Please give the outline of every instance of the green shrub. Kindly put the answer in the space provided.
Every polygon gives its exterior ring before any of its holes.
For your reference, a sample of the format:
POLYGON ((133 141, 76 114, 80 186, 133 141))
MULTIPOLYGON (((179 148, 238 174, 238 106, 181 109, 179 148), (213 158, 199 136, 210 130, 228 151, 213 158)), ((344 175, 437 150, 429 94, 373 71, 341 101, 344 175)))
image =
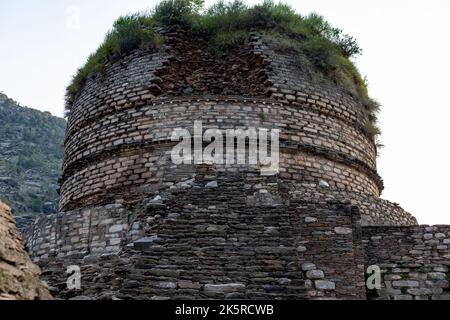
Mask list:
POLYGON ((301 48, 303 52, 316 67, 325 72, 332 72, 338 68, 338 62, 334 53, 333 50, 332 44, 328 42, 317 36, 314 36, 302 42, 301 48))
POLYGON ((112 36, 115 40, 117 47, 118 53, 126 53, 140 47, 141 43, 148 43, 152 39, 153 33, 150 29, 144 29, 140 21, 137 16, 125 16, 118 19, 114 24, 114 32, 112 36))
POLYGON ((211 33, 214 34, 222 32, 231 32, 242 28, 245 23, 245 14, 248 8, 243 1, 238 0, 228 3, 221 1, 216 3, 206 10, 206 13, 199 18, 196 25, 194 25, 194 29, 207 30, 211 33))
POLYGON ((219 57, 225 55, 229 49, 246 42, 249 38, 251 30, 259 30, 278 38, 281 48, 297 52, 299 61, 307 60, 324 75, 342 86, 351 94, 362 101, 369 115, 370 123, 368 130, 375 134, 379 131, 376 125, 376 114, 380 105, 368 96, 366 82, 350 59, 362 52, 355 39, 330 25, 322 16, 315 14, 304 16, 297 13, 288 5, 267 0, 261 4, 249 7, 241 0, 226 2, 222 0, 202 12, 204 0, 162 0, 151 12, 125 16, 118 19, 98 50, 88 58, 86 65, 80 69, 67 89, 66 98, 68 108, 72 105, 90 75, 102 72, 105 64, 109 61, 114 61, 136 49, 149 49, 161 46, 164 40, 154 31, 156 26, 168 26, 177 24, 198 33, 210 35, 210 48, 219 57))
POLYGON ((189 24, 194 15, 197 15, 204 4, 204 0, 164 0, 159 3, 152 11, 152 16, 153 20, 159 24, 167 26, 177 24, 189 24))
POLYGON ((355 39, 349 35, 343 34, 343 31, 337 28, 332 27, 323 17, 315 13, 312 13, 303 20, 307 27, 306 29, 314 35, 318 35, 336 45, 341 50, 341 54, 348 58, 354 56, 362 54, 362 49, 358 45, 355 39))
POLYGON ((229 50, 229 49, 245 43, 248 41, 248 34, 243 31, 233 31, 231 32, 223 32, 219 33, 213 38, 212 43, 212 49, 215 55, 218 57, 224 56, 229 50))

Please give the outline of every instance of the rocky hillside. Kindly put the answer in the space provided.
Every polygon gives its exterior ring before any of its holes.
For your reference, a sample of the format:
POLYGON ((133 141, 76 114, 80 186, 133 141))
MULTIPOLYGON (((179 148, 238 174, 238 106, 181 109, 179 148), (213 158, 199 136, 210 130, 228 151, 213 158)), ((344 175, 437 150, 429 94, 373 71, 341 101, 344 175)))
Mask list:
POLYGON ((0 92, 0 200, 8 204, 15 216, 52 213, 56 211, 58 202, 57 184, 63 157, 63 143, 65 127, 65 120, 54 116, 47 112, 42 112, 21 106, 16 102, 0 92))
POLYGON ((19 235, 15 227, 14 221, 11 215, 9 208, 0 202, 0 300, 34 300, 38 299, 43 300, 51 299, 47 285, 39 280, 40 270, 37 266, 32 263, 25 251, 19 235))

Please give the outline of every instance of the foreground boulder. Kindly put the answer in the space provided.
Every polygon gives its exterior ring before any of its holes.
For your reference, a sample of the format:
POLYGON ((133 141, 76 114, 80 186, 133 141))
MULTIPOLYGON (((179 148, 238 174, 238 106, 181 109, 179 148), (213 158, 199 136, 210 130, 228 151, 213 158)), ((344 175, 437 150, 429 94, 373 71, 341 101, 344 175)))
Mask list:
POLYGON ((4 204, 0 202, 0 300, 46 300, 51 298, 46 284, 39 279, 40 270, 37 266, 33 264, 31 260, 25 251, 19 234, 17 230, 9 208, 4 204))

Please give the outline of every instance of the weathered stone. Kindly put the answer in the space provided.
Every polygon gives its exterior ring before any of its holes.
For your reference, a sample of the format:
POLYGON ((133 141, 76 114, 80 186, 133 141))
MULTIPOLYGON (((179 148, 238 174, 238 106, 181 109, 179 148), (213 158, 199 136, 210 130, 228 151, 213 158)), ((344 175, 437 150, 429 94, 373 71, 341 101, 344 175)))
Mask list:
POLYGON ((156 196, 152 199, 147 202, 150 204, 158 204, 162 203, 162 197, 159 195, 156 196))
POLYGON ((158 288, 165 289, 175 289, 177 288, 177 284, 173 282, 160 282, 156 284, 157 289, 158 288))
POLYGON ((167 217, 170 219, 176 219, 180 218, 180 214, 176 213, 169 213, 167 217))
POLYGON ((436 272, 440 272, 447 273, 449 270, 450 269, 446 266, 437 266, 432 269, 436 272))
POLYGON ((393 281, 392 284, 395 287, 400 287, 398 288, 407 287, 419 287, 419 283, 418 281, 406 280, 399 280, 397 281, 393 281))
POLYGON ((185 281, 181 281, 179 282, 178 283, 178 287, 181 289, 192 289, 197 290, 201 288, 202 286, 201 284, 197 282, 185 281))
POLYGON ((205 284, 204 289, 205 293, 230 293, 244 291, 246 287, 244 284, 237 283, 235 284, 205 284))
POLYGON ((322 280, 317 280, 313 283, 315 283, 315 287, 320 290, 335 290, 336 288, 335 283, 330 281, 322 280))
POLYGON ((428 280, 430 281, 426 281, 426 285, 431 287, 442 288, 449 288, 449 281, 445 280, 436 280, 432 281, 428 280))
POLYGON ((335 233, 343 235, 353 234, 351 233, 353 232, 351 228, 341 227, 337 227, 334 229, 335 233))
POLYGON ((110 227, 109 232, 112 233, 121 232, 123 229, 123 225, 119 224, 121 225, 114 225, 110 227))
POLYGON ((329 183, 323 180, 320 180, 319 183, 319 187, 324 188, 328 188, 330 187, 329 183))
POLYGON ((321 270, 311 270, 306 273, 307 278, 312 279, 323 279, 325 276, 323 271, 321 270))
POLYGON ((291 279, 285 278, 281 278, 276 281, 281 285, 289 285, 292 281, 291 279))
POLYGON ((157 234, 152 236, 142 238, 134 242, 134 248, 135 250, 144 251, 150 251, 155 242, 158 238, 157 234))
POLYGON ((394 300, 413 300, 413 297, 410 295, 395 295, 394 298, 394 300))
POLYGON ((306 263, 302 264, 302 270, 304 271, 308 271, 316 269, 316 265, 312 263, 306 263))
POLYGON ((210 181, 212 182, 208 182, 205 187, 208 188, 218 188, 219 186, 218 187, 218 182, 216 181, 210 181))
POLYGON ((439 272, 431 272, 426 275, 428 275, 428 279, 433 280, 446 280, 447 277, 445 273, 439 272))
POLYGON ((407 292, 410 294, 417 296, 425 295, 429 295, 432 294, 432 290, 431 290, 427 288, 414 288, 412 289, 407 289, 407 292))

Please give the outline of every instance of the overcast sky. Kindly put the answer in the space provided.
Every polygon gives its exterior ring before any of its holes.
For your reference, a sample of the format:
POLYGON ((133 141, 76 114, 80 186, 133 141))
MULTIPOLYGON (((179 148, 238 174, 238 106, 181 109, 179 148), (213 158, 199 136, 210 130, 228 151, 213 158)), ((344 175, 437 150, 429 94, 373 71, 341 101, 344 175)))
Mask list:
MULTIPOLYGON (((370 94, 383 104, 379 121, 383 132, 381 139, 384 146, 378 161, 379 171, 386 183, 383 198, 399 203, 418 218, 421 224, 450 224, 450 209, 448 204, 450 175, 449 129, 450 104, 448 99, 450 68, 450 2, 446 0, 299 0, 287 1, 301 13, 318 12, 326 17, 331 23, 357 38, 364 52, 356 61, 361 72, 369 78, 370 94)), ((158 1, 146 0, 0 0, 0 90, 24 105, 50 112, 62 117, 65 89, 75 71, 84 63, 88 55, 97 48, 114 21, 118 16, 152 7, 158 1)), ((260 1, 246 1, 253 4, 260 1)))

